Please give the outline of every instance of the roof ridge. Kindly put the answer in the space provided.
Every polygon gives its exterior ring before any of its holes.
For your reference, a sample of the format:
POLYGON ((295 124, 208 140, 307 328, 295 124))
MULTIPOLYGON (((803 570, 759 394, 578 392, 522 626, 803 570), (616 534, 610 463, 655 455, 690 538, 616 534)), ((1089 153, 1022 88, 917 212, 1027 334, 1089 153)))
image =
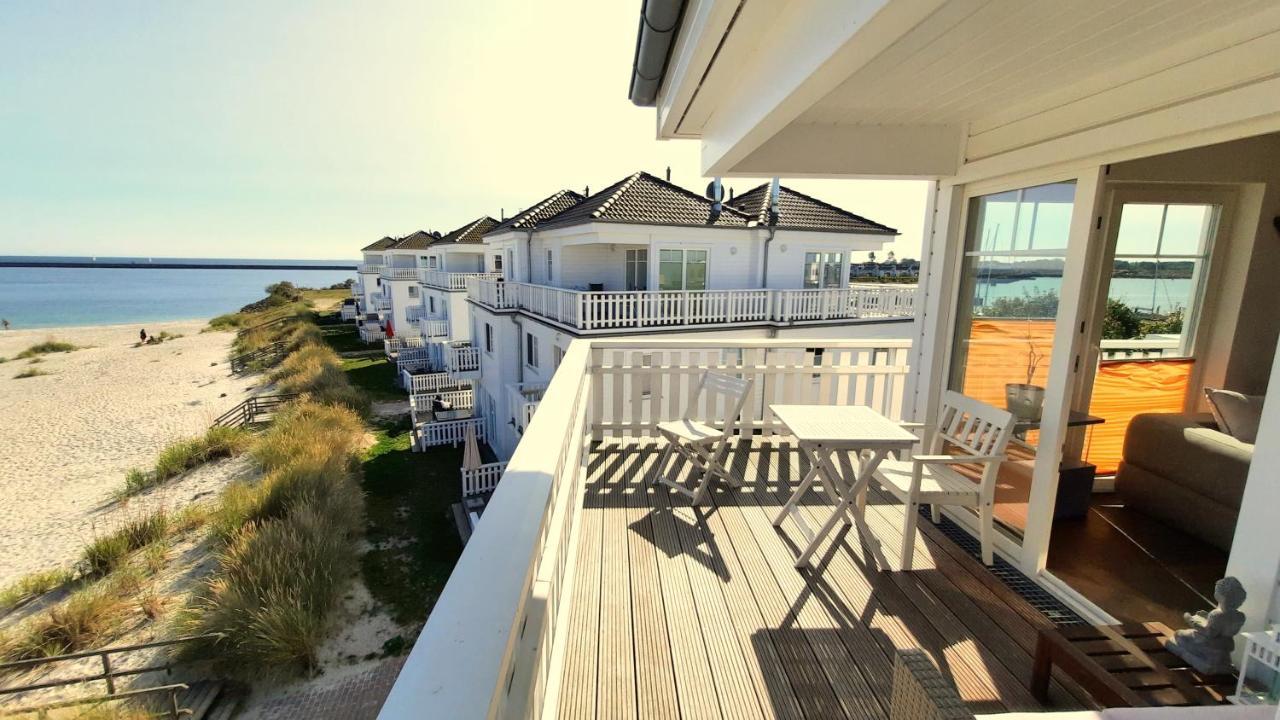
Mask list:
POLYGON ((520 219, 511 224, 512 227, 522 227, 525 221, 537 215, 543 209, 547 207, 571 191, 567 189, 561 189, 541 202, 534 206, 516 215, 524 215, 520 219))
POLYGON ((601 217, 623 193, 630 189, 645 173, 642 171, 637 171, 619 185, 618 189, 608 198, 604 201, 592 212, 591 217, 596 218, 601 217))

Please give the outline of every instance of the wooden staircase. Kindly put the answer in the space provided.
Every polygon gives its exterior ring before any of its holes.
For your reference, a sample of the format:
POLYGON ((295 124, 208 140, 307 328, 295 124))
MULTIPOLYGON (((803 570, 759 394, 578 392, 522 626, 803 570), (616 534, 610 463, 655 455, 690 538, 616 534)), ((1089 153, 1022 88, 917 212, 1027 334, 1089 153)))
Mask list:
POLYGON ((189 684, 187 689, 178 697, 179 712, 189 720, 231 720, 242 701, 245 693, 237 687, 219 680, 203 680, 189 684))

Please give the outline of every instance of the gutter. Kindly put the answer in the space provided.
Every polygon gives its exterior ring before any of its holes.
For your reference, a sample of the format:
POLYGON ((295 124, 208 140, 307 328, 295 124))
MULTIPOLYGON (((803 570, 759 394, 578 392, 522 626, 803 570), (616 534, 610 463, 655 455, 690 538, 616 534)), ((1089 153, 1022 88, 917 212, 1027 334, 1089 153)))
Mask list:
POLYGON ((636 106, 653 107, 665 75, 674 41, 683 17, 684 0, 643 0, 630 85, 629 97, 636 106))

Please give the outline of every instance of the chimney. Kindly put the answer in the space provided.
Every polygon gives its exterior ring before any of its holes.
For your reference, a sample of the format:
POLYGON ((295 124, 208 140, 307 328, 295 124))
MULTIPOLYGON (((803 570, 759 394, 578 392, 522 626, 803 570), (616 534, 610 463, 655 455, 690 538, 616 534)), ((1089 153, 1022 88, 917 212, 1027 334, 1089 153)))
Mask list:
POLYGON ((729 199, 731 202, 734 198, 734 188, 731 186, 729 189, 729 199))
POLYGON ((500 219, 501 221, 505 221, 505 208, 500 208, 500 219))
POLYGON ((669 182, 671 181, 671 167, 667 166, 665 174, 665 179, 668 183, 669 182))
POLYGON ((584 187, 584 190, 583 195, 587 197, 591 196, 590 195, 590 192, 589 185, 584 187))

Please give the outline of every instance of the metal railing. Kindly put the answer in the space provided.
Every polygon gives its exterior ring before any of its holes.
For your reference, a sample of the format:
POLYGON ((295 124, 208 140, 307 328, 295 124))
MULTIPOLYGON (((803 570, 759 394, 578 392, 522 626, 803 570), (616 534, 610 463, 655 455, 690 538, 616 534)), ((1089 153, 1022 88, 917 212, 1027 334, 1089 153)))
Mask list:
POLYGON ((258 423, 261 418, 269 418, 282 406, 300 397, 299 393, 285 393, 280 394, 256 396, 248 398, 221 415, 213 421, 212 426, 231 427, 245 427, 258 423))
POLYGON ((474 278, 488 280, 497 280, 502 278, 502 273, 472 272, 450 272, 439 270, 422 269, 420 273, 419 281, 424 285, 452 291, 462 291, 467 289, 467 279, 474 278))
POLYGON ((518 309, 582 331, 605 331, 634 328, 729 325, 759 323, 784 324, 852 319, 906 319, 914 317, 917 289, 909 286, 861 284, 843 288, 788 290, 746 289, 684 291, 620 291, 586 292, 542 285, 474 279, 468 282, 468 299, 493 309, 518 309))

